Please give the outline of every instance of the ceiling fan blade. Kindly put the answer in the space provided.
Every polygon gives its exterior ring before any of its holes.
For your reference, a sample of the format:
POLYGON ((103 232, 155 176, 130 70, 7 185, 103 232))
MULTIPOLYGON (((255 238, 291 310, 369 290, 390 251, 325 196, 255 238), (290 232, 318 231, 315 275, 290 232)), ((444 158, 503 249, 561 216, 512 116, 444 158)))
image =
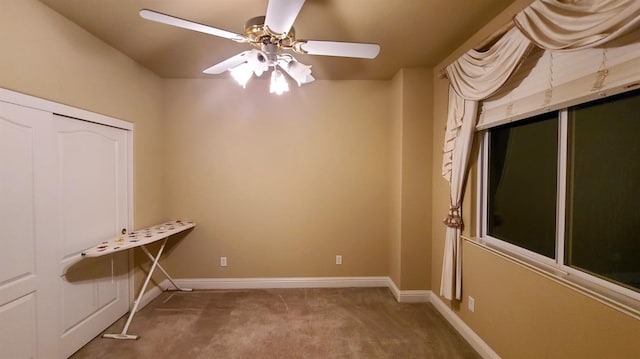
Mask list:
POLYGON ((142 9, 139 13, 140 16, 145 19, 170 25, 190 30, 192 30, 237 41, 244 41, 245 37, 242 35, 219 29, 209 26, 176 17, 151 10, 146 9, 142 9))
POLYGON ((380 51, 380 47, 378 44, 358 43, 327 41, 308 40, 306 41, 301 41, 299 47, 304 52, 313 55, 338 56, 343 57, 350 57, 372 59, 376 57, 380 51))
POLYGON ((225 60, 208 68, 203 71, 203 73, 210 74, 220 74, 243 63, 247 61, 247 55, 251 51, 245 51, 225 60))
POLYGON ((265 25, 273 32, 277 34, 285 34, 289 32, 305 1, 306 0, 269 0, 265 20, 265 25))

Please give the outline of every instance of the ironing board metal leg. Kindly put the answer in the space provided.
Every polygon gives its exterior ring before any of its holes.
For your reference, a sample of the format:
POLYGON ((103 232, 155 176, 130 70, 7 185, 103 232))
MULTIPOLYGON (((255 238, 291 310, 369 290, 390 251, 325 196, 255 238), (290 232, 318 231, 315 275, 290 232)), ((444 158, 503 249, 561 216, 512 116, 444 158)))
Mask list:
MULTIPOLYGON (((163 273, 174 287, 175 289, 176 290, 181 291, 185 291, 189 292, 193 290, 190 288, 182 288, 177 285, 174 281, 173 279, 162 266, 158 262, 157 266, 163 273)), ((154 258, 150 252, 149 252, 145 246, 141 246, 142 249, 145 254, 152 260, 154 260, 154 258)))
MULTIPOLYGON (((133 318, 136 312, 143 295, 155 269, 158 265, 159 259, 165 247, 168 237, 163 240, 161 245, 155 258, 152 255, 153 263, 146 278, 142 288, 138 296, 130 313, 127 321, 124 327, 122 332, 119 334, 104 334, 102 337, 104 338, 119 339, 125 339, 134 340, 140 337, 136 335, 128 335, 127 332, 133 318)), ((141 246, 144 250, 148 253, 145 246, 141 246)))

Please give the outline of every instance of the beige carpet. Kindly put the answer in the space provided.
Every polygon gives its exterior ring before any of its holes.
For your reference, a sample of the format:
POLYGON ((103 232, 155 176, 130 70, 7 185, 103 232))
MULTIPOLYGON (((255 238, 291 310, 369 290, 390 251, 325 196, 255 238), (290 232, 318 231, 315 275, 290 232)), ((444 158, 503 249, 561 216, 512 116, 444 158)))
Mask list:
MULTIPOLYGON (((479 358, 479 356, 430 304, 398 304, 388 288, 341 288, 337 289, 284 289, 176 292, 165 292, 136 315, 129 329, 129 334, 140 334, 141 338, 135 341, 95 338, 71 358, 349 358, 479 358)), ((126 317, 119 320, 105 332, 120 333, 126 317)))

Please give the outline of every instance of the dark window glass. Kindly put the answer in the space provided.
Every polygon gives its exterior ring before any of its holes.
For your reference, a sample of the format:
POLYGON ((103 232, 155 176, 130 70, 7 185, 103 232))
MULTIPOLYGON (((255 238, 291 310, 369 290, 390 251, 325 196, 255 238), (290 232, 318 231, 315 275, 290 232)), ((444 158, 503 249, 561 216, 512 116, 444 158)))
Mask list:
POLYGON ((569 148, 568 152, 565 257, 565 264, 636 289, 640 287, 640 91, 571 108, 569 112, 569 148))
POLYGON ((497 127, 490 130, 489 139, 488 208, 487 232, 491 236, 550 258, 555 258, 556 240, 557 167, 558 149, 558 112, 551 112, 516 124, 497 127))

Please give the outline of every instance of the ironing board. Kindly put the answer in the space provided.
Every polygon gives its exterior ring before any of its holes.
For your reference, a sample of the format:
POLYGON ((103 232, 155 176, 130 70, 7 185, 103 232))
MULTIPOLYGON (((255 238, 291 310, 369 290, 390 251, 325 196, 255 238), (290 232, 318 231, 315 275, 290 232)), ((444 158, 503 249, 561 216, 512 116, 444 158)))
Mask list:
POLYGON ((192 291, 192 289, 182 288, 177 285, 162 266, 158 262, 161 255, 170 236, 195 227, 195 223, 176 220, 131 232, 127 234, 123 233, 120 237, 104 242, 82 252, 82 257, 96 257, 130 249, 136 247, 140 247, 143 251, 153 262, 142 288, 136 300, 125 325, 122 332, 118 334, 104 334, 102 338, 121 339, 138 339, 139 335, 133 335, 127 334, 127 331, 149 282, 156 267, 161 270, 175 288, 174 290, 183 291, 192 291), (160 240, 163 240, 155 257, 154 257, 145 246, 160 240))

